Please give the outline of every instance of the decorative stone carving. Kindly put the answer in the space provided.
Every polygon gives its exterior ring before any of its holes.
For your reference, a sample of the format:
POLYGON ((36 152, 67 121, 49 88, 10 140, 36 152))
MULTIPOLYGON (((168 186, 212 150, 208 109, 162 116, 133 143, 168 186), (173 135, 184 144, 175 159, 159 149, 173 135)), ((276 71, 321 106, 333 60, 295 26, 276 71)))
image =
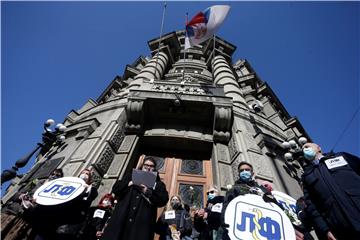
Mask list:
POLYGON ((230 139, 230 134, 232 122, 232 109, 229 107, 219 106, 215 106, 214 127, 213 132, 213 136, 214 142, 222 142, 227 143, 230 139))
POLYGON ((144 118, 144 114, 143 109, 144 101, 142 100, 129 99, 128 106, 127 104, 126 111, 127 116, 126 131, 129 133, 139 133, 143 130, 142 129, 144 118))
POLYGON ((109 145, 107 145, 101 154, 99 160, 93 165, 94 167, 99 173, 102 177, 105 174, 110 166, 115 155, 114 151, 112 149, 109 145))
POLYGON ((116 152, 120 146, 122 142, 125 137, 125 125, 123 124, 121 124, 117 130, 114 135, 110 140, 109 143, 116 152))
POLYGON ((194 86, 186 85, 188 86, 181 85, 159 84, 153 84, 151 90, 159 92, 176 93, 186 94, 195 95, 206 95, 211 96, 214 94, 213 93, 209 88, 205 87, 198 86, 194 86))
POLYGON ((98 172, 97 173, 97 169, 94 170, 96 171, 92 170, 92 184, 95 188, 99 188, 100 184, 101 184, 102 178, 98 172))

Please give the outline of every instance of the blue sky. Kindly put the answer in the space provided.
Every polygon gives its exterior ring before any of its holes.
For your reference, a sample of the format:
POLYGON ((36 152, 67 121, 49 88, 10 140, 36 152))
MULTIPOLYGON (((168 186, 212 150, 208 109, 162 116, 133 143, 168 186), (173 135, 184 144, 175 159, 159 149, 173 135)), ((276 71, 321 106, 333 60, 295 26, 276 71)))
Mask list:
MULTIPOLYGON (((2 109, 1 126, 1 159, 2 169, 8 169, 18 159, 29 152, 41 138, 43 122, 50 117, 60 123, 72 109, 79 109, 89 98, 96 99, 113 79, 117 75, 122 76, 126 64, 131 64, 141 55, 150 56, 147 41, 159 36, 163 2, 1 2, 1 105, 2 109)), ((231 9, 229 15, 217 34, 238 47, 232 59, 247 59, 263 81, 268 83, 291 115, 297 117, 313 140, 321 145, 324 151, 330 150, 359 106, 359 78, 360 7, 359 2, 229 2, 231 9)), ((190 17, 209 6, 226 2, 168 2, 163 33, 184 29, 186 11, 190 17)), ((334 151, 347 151, 359 156, 359 112, 334 151)), ((33 162, 19 172, 25 172, 33 162)))

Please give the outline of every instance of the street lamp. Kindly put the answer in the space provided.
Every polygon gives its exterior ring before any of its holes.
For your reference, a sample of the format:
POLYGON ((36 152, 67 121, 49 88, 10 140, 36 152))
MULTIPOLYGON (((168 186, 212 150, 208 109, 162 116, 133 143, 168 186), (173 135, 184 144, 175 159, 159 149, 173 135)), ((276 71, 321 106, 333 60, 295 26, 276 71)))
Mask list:
POLYGON ((307 139, 305 137, 301 137, 298 139, 298 143, 293 139, 287 142, 288 141, 284 141, 282 144, 282 147, 286 149, 287 151, 284 155, 285 160, 290 162, 294 160, 299 158, 302 154, 302 150, 301 146, 307 143, 307 139))
POLYGON ((43 155, 49 151, 52 146, 60 145, 65 139, 64 133, 66 129, 66 126, 60 123, 56 125, 54 129, 49 128, 54 125, 55 121, 52 119, 48 119, 44 124, 44 131, 42 134, 42 143, 37 143, 36 147, 28 154, 16 161, 14 166, 9 169, 4 170, 1 175, 1 185, 6 182, 16 177, 18 169, 24 167, 29 161, 34 154, 40 149, 39 154, 43 155))

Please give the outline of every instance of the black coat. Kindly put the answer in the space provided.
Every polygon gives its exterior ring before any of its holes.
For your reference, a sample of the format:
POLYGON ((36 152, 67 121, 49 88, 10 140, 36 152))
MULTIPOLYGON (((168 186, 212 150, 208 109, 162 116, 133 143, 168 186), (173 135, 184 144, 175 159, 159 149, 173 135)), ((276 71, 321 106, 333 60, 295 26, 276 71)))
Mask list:
POLYGON ((116 205, 109 223, 105 230, 101 240, 152 240, 154 236, 157 212, 157 208, 165 206, 169 199, 165 184, 158 178, 156 182, 155 189, 150 189, 144 194, 142 193, 141 188, 135 185, 128 186, 128 184, 131 179, 131 175, 128 175, 122 179, 116 182, 113 188, 113 192, 117 198, 118 202, 116 205))
POLYGON ((191 218, 189 214, 185 209, 181 208, 176 210, 175 211, 175 218, 173 219, 165 219, 165 213, 162 214, 159 218, 156 225, 156 233, 160 235, 160 240, 164 240, 168 238, 166 236, 171 237, 171 232, 169 228, 169 226, 174 224, 176 225, 176 229, 181 232, 181 239, 185 236, 189 236, 190 237, 192 233, 192 223, 191 218))
POLYGON ((231 189, 226 192, 226 195, 224 200, 223 207, 221 215, 221 222, 224 232, 222 235, 223 239, 226 240, 230 239, 227 234, 228 232, 227 228, 229 227, 225 222, 225 212, 228 205, 232 200, 238 196, 243 195, 250 193, 253 194, 260 195, 264 194, 263 198, 267 195, 264 195, 269 193, 265 188, 259 185, 256 181, 252 180, 248 182, 244 182, 240 179, 238 179, 235 183, 235 184, 231 189))
POLYGON ((212 199, 209 199, 206 205, 205 211, 207 212, 207 216, 206 221, 201 217, 195 215, 194 220, 194 227, 200 234, 199 239, 206 239, 212 240, 213 238, 212 230, 216 230, 217 231, 221 225, 221 213, 212 211, 212 206, 216 204, 223 203, 224 201, 224 197, 222 196, 217 196, 212 199))
POLYGON ((319 165, 310 165, 305 168, 302 178, 304 186, 304 196, 307 207, 306 211, 309 217, 313 220, 315 228, 319 234, 321 239, 325 239, 326 234, 329 230, 339 239, 360 239, 360 158, 346 153, 337 153, 321 158, 319 165), (347 163, 346 165, 333 167, 327 167, 326 163, 339 156, 343 156, 347 163))
POLYGON ((87 240, 95 240, 99 238, 95 236, 97 231, 101 231, 104 229, 105 225, 110 217, 112 213, 112 211, 111 207, 107 207, 107 208, 96 206, 98 207, 91 207, 88 212, 88 215, 86 219, 86 226, 84 227, 83 234, 80 239, 87 240), (103 216, 96 216, 95 218, 94 213, 97 211, 103 211, 103 216))

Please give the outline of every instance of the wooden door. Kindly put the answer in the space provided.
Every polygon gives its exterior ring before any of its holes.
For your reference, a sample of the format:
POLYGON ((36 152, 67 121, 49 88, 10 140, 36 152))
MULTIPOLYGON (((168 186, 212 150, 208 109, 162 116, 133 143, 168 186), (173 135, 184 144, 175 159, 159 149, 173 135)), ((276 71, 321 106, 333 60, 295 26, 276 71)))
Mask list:
MULTIPOLYGON (((186 205, 192 208, 203 208, 206 202, 206 192, 208 187, 213 184, 212 169, 210 160, 183 159, 168 157, 161 157, 153 156, 157 162, 157 167, 161 179, 166 185, 167 190, 169 194, 169 198, 174 195, 180 195, 186 205)), ((142 165, 144 154, 139 160, 138 166, 142 165)))

